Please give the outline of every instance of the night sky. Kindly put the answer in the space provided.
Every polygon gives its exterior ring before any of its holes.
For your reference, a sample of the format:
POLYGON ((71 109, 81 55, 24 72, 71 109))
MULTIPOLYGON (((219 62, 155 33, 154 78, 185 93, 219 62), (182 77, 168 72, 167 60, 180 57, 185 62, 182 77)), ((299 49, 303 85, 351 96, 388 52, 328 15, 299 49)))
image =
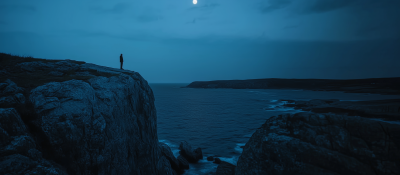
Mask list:
POLYGON ((119 54, 124 54, 124 68, 138 72, 150 83, 188 83, 194 81, 233 79, 277 78, 330 78, 340 79, 363 78, 400 77, 400 0, 198 0, 197 4, 193 4, 192 0, 70 0, 66 1, 44 0, 0 0, 0 52, 46 59, 68 59, 84 61, 110 67, 119 68, 119 54))

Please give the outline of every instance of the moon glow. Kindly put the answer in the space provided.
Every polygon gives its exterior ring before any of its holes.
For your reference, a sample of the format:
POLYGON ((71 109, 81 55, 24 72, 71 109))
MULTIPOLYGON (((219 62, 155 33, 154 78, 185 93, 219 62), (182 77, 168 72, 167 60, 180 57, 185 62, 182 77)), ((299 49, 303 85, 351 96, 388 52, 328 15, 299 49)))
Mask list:
POLYGON ((193 4, 197 4, 197 0, 193 0, 193 4))

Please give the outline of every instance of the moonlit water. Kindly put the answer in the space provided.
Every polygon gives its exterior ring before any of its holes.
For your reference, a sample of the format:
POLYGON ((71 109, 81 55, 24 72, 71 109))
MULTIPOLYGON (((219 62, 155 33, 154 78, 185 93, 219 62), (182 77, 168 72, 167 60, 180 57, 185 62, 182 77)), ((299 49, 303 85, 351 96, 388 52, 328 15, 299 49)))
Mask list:
POLYGON ((179 143, 184 140, 188 141, 194 148, 201 147, 203 152, 204 159, 195 164, 190 164, 190 169, 186 171, 185 175, 192 174, 203 174, 211 171, 216 172, 217 165, 206 160, 206 156, 216 156, 235 165, 242 151, 240 147, 245 144, 257 128, 261 126, 269 117, 285 113, 289 113, 300 112, 289 108, 285 108, 281 106, 284 102, 278 100, 281 99, 302 100, 319 99, 337 99, 349 101, 362 100, 396 99, 400 98, 400 96, 371 94, 356 94, 336 92, 290 90, 245 89, 207 89, 179 88, 188 84, 150 84, 155 96, 155 103, 157 111, 157 127, 159 140, 169 145, 175 156, 179 155, 178 151, 179 143))

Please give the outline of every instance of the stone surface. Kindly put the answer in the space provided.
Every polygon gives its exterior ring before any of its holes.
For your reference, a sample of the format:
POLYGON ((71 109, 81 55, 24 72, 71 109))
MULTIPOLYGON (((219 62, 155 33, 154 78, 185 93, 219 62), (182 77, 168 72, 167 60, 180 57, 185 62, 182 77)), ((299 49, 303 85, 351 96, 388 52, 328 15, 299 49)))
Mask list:
POLYGON ((245 146, 242 154, 239 158, 235 172, 238 175, 249 174, 400 174, 400 148, 400 129, 399 125, 377 121, 366 118, 342 115, 306 113, 299 113, 297 114, 288 114, 270 118, 259 128, 255 132, 245 146))
POLYGON ((215 159, 211 156, 208 156, 207 159, 209 161, 213 161, 215 159))
POLYGON ((189 169, 189 162, 181 155, 180 154, 177 158, 177 159, 179 163, 180 168, 183 169, 189 169))
POLYGON ((46 160, 42 158, 41 152, 36 149, 37 146, 34 139, 30 137, 27 128, 15 109, 11 108, 0 108, 0 174, 57 174, 61 175, 66 173, 65 171, 57 167, 57 165, 46 160))
POLYGON ((0 89, 0 96, 12 95, 23 92, 24 90, 23 88, 16 86, 18 85, 9 79, 6 80, 6 81, 1 84, 0 89))
POLYGON ((220 164, 221 162, 220 158, 214 158, 214 162, 212 163, 220 164))
POLYGON ((179 146, 180 154, 188 160, 189 162, 194 163, 198 162, 201 159, 203 159, 203 157, 202 153, 201 148, 198 148, 194 150, 193 149, 189 143, 185 141, 182 141, 179 146))
POLYGON ((52 174, 46 170, 51 170, 55 172, 81 175, 82 174, 177 174, 172 168, 167 154, 163 154, 163 148, 159 147, 157 132, 156 112, 153 93, 147 81, 143 79, 139 73, 133 71, 116 69, 87 63, 69 60, 59 61, 12 56, 5 54, 0 54, 2 62, 0 69, 8 72, 14 76, 6 77, 0 76, 0 98, 4 100, 13 100, 17 102, 9 108, 0 103, 0 159, 1 169, 0 174, 12 173, 21 174, 37 173, 42 174, 52 174))
POLYGON ((159 146, 162 153, 170 163, 173 170, 178 171, 178 172, 182 170, 181 169, 179 166, 179 162, 178 161, 173 154, 170 148, 167 144, 160 142, 159 141, 159 146))
POLYGON ((218 175, 235 175, 235 170, 236 166, 230 163, 224 161, 220 161, 222 162, 218 165, 216 173, 218 175))

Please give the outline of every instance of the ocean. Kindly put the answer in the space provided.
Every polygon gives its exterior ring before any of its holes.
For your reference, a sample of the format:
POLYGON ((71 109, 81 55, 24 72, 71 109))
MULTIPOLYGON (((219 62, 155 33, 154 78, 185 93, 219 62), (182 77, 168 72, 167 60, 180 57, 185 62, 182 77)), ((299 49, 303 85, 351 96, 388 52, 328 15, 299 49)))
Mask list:
POLYGON ((194 149, 198 147, 202 149, 204 159, 195 164, 190 164, 190 169, 185 172, 185 175, 197 175, 206 174, 209 172, 215 172, 218 165, 206 160, 206 157, 211 156, 219 157, 222 161, 226 161, 235 165, 242 151, 241 146, 244 146, 254 132, 258 128, 269 118, 280 114, 301 112, 290 108, 282 107, 283 101, 280 99, 297 100, 326 99, 335 99, 351 101, 391 99, 399 99, 400 96, 372 94, 317 91, 295 90, 253 89, 210 89, 180 88, 189 84, 149 84, 154 93, 157 112, 157 128, 159 141, 169 145, 175 156, 179 155, 178 147, 181 141, 186 140, 194 149))

